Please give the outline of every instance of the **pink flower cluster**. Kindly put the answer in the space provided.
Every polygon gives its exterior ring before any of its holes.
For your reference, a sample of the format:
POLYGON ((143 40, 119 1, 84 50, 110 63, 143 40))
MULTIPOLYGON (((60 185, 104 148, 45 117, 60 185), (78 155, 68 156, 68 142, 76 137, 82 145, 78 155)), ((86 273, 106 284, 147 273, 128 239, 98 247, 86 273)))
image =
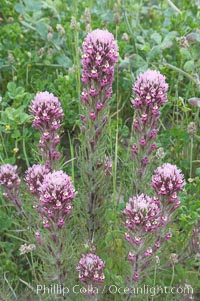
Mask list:
POLYGON ((30 110, 33 115, 35 118, 33 122, 33 126, 37 128, 43 132, 49 129, 53 131, 57 129, 61 126, 60 121, 61 117, 63 117, 63 111, 59 101, 57 97, 56 97, 51 93, 50 93, 46 91, 45 92, 41 92, 37 93, 34 99, 31 104, 30 110))
POLYGON ((4 194, 3 192, 4 197, 11 201, 13 204, 17 206, 20 211, 21 211, 22 207, 22 205, 19 199, 18 194, 18 188, 21 182, 19 177, 16 171, 17 171, 17 166, 13 166, 9 164, 5 164, 0 166, 0 184, 4 189, 4 194))
POLYGON ((75 190, 70 178, 67 174, 62 171, 56 171, 50 172, 49 168, 43 165, 34 165, 26 171, 24 180, 28 184, 30 192, 38 199, 38 202, 35 202, 34 208, 38 211, 42 218, 44 227, 50 230, 56 225, 57 228, 62 228, 68 216, 72 209, 72 202, 76 195, 75 190))
MULTIPOLYGON (((160 226, 160 218, 161 208, 160 210, 161 205, 159 201, 155 199, 153 199, 147 195, 142 194, 138 196, 130 198, 127 204, 126 203, 126 208, 123 212, 126 217, 126 224, 125 222, 126 227, 134 233, 143 231, 146 232, 152 232, 160 226)), ((134 239, 130 239, 137 244, 138 244, 134 239)))
POLYGON ((136 162, 138 166, 138 171, 140 178, 144 172, 145 168, 150 161, 149 159, 151 154, 156 150, 156 146, 155 139, 157 135, 158 131, 157 121, 160 116, 160 108, 163 104, 167 102, 167 94, 168 86, 165 81, 165 77, 157 71, 152 70, 148 70, 140 75, 136 81, 135 85, 133 86, 133 90, 135 97, 132 101, 133 108, 136 112, 136 116, 133 124, 135 131, 135 140, 136 142, 132 145, 131 150, 132 157, 136 162))
POLYGON ((166 225, 170 222, 170 218, 174 211, 179 205, 179 200, 176 194, 184 188, 184 177, 180 170, 174 165, 166 163, 156 169, 152 177, 152 185, 156 193, 156 198, 152 198, 146 195, 142 194, 138 196, 130 198, 123 212, 127 221, 124 224, 127 230, 125 234, 125 239, 131 244, 132 248, 128 255, 128 259, 131 263, 133 270, 132 280, 137 281, 141 278, 141 275, 145 276, 144 270, 152 263, 152 257, 161 246, 165 240, 169 240, 173 234, 169 233, 165 234, 166 225))
MULTIPOLYGON (((94 99, 98 100, 99 96, 101 97, 102 90, 106 91, 104 98, 99 100, 105 102, 111 96, 112 90, 111 86, 113 81, 114 71, 114 66, 118 59, 118 47, 113 35, 106 30, 97 29, 89 33, 86 38, 83 44, 82 65, 83 66, 82 81, 89 87, 83 91, 82 96, 83 103, 86 104, 94 99)), ((103 103, 100 102, 96 103, 97 111, 101 109, 103 103)))
POLYGON ((164 195, 164 198, 168 200, 168 202, 176 203, 176 208, 179 204, 179 199, 177 195, 177 193, 181 191, 183 188, 185 183, 184 182, 184 177, 180 169, 178 169, 176 165, 173 165, 169 163, 164 163, 164 164, 156 169, 152 177, 152 184, 151 184, 154 189, 159 197, 164 195))
POLYGON ((36 196, 39 196, 39 189, 44 179, 44 176, 50 172, 50 170, 47 166, 38 164, 39 165, 34 165, 28 169, 25 173, 25 177, 24 180, 28 185, 31 193, 36 196))
POLYGON ((20 185, 20 179, 16 171, 17 170, 17 166, 13 166, 9 164, 5 164, 0 166, 0 185, 3 185, 3 187, 9 190, 11 190, 16 187, 20 185))
POLYGON ((34 118, 33 122, 33 126, 39 129, 41 135, 39 143, 39 146, 41 150, 43 158, 46 164, 51 168, 54 161, 58 160, 60 157, 60 153, 55 149, 60 141, 60 138, 57 131, 61 126, 61 121, 63 116, 64 116, 62 108, 58 98, 53 95, 54 94, 47 92, 43 92, 37 93, 35 97, 30 106, 30 111, 35 118, 34 118))
POLYGON ((118 59, 118 47, 116 42, 112 34, 106 30, 97 29, 91 32, 87 35, 85 40, 83 44, 82 65, 83 70, 82 73, 82 82, 86 85, 81 95, 82 102, 85 108, 85 115, 81 115, 81 119, 84 124, 82 128, 84 133, 85 127, 85 123, 91 121, 94 125, 95 131, 96 129, 94 140, 95 142, 97 140, 107 120, 106 116, 104 114, 105 109, 106 105, 106 101, 111 97, 112 91, 112 84, 114 77, 114 66, 118 59))
POLYGON ((158 108, 162 105, 167 102, 167 95, 168 85, 165 81, 165 77, 158 71, 152 70, 147 70, 147 71, 140 75, 137 80, 134 86, 133 85, 133 90, 136 94, 136 98, 132 101, 133 107, 136 109, 143 110, 143 114, 145 111, 149 114, 156 115, 155 112, 158 112, 158 108))
POLYGON ((62 228, 68 216, 72 209, 72 202, 76 195, 75 190, 70 178, 67 174, 62 171, 54 171, 45 175, 42 183, 39 188, 40 198, 40 202, 42 210, 43 220, 43 226, 51 230, 51 224, 56 224, 58 228, 62 228))
POLYGON ((92 253, 88 253, 90 254, 83 254, 81 258, 77 267, 77 271, 79 272, 79 279, 83 282, 87 284, 101 283, 104 282, 105 277, 103 272, 105 265, 105 263, 96 255, 92 253))

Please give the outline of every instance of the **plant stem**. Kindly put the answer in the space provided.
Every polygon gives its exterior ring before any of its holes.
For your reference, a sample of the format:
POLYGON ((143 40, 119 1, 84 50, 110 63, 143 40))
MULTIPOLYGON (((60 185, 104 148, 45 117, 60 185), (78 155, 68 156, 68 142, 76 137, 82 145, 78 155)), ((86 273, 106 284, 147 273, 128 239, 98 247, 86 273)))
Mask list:
MULTIPOLYGON (((77 95, 80 101, 81 84, 80 81, 80 66, 79 49, 79 32, 77 26, 74 32, 75 51, 75 64, 77 79, 77 95)), ((76 0, 74 2, 74 10, 75 18, 77 21, 78 15, 78 1, 76 0)))
MULTIPOLYGON (((46 67, 61 68, 66 69, 66 67, 62 65, 58 64, 49 64, 39 63, 35 63, 31 65, 33 66, 37 66, 46 67)), ((30 65, 29 66, 30 68, 30 65)))
POLYGON ((26 84, 28 87, 29 75, 29 64, 27 64, 26 67, 26 84))
POLYGON ((22 143, 23 149, 23 151, 24 155, 27 167, 28 169, 30 166, 28 158, 26 151, 25 139, 23 135, 22 143))
POLYGON ((193 157, 193 137, 191 137, 190 150, 190 179, 192 176, 192 167, 193 159, 192 161, 193 157))
POLYGON ((5 272, 4 275, 4 279, 6 282, 13 295, 15 298, 16 300, 17 298, 17 297, 14 290, 6 277, 6 273, 8 272, 5 272))
MULTIPOLYGON (((153 286, 155 289, 156 279, 157 269, 157 265, 155 262, 154 276, 153 286)), ((152 301, 154 300, 154 296, 152 296, 152 301)))
POLYGON ((199 87, 200 87, 200 82, 194 78, 189 74, 181 69, 168 63, 164 62, 163 65, 169 68, 182 74, 193 82, 199 87))
POLYGON ((74 174, 74 152, 73 143, 72 143, 69 131, 68 132, 69 142, 70 146, 71 160, 71 177, 74 184, 75 177, 74 174))
POLYGON ((182 14, 182 11, 180 10, 179 9, 171 0, 168 0, 168 4, 179 14, 182 14))
POLYGON ((0 132, 1 142, 3 146, 4 152, 5 150, 6 157, 8 157, 7 151, 4 143, 4 139, 1 131, 0 132))
MULTIPOLYGON (((116 97, 117 103, 116 121, 116 127, 115 144, 115 149, 114 164, 113 181, 113 189, 114 203, 116 207, 117 201, 117 193, 116 189, 117 185, 117 168, 118 150, 118 141, 119 135, 118 137, 119 127, 119 95, 118 91, 119 87, 118 68, 117 66, 117 73, 116 71, 117 77, 117 86, 116 97)), ((116 40, 117 38, 117 26, 116 28, 116 40)))
POLYGON ((36 282, 37 280, 36 273, 34 265, 33 256, 32 251, 31 253, 31 261, 33 273, 35 280, 36 282))
POLYGON ((135 42, 135 35, 130 25, 127 14, 125 5, 125 1, 121 2, 123 3, 123 11, 125 19, 126 24, 129 32, 130 33, 133 40, 133 44, 135 52, 137 53, 137 48, 135 42))
POLYGON ((171 288, 174 280, 175 271, 174 266, 174 264, 172 264, 172 276, 170 284, 170 288, 171 288))

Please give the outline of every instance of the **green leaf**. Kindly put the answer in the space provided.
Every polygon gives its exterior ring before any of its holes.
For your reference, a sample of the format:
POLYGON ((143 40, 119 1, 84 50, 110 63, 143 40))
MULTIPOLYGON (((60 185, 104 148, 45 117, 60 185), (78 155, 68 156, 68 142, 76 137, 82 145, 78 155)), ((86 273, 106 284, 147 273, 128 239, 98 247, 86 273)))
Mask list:
POLYGON ((15 9, 19 14, 23 14, 25 11, 26 10, 24 5, 22 3, 18 3, 15 5, 15 9))
POLYGON ((155 42, 157 43, 155 44, 160 44, 162 39, 161 35, 159 33, 155 32, 151 35, 151 39, 155 42))
POLYGON ((101 19, 106 22, 111 23, 112 23, 114 19, 114 15, 113 15, 112 11, 107 11, 107 12, 101 15, 101 19))
POLYGON ((60 54, 56 59, 57 63, 61 65, 66 68, 68 68, 72 67, 72 62, 70 58, 63 54, 60 54))
POLYGON ((23 111, 20 115, 20 124, 23 124, 31 119, 31 116, 27 114, 24 112, 23 111))
POLYGON ((189 50, 185 48, 181 48, 180 51, 181 55, 183 60, 187 60, 191 59, 191 54, 189 50))
POLYGON ((5 124, 9 123, 15 126, 17 126, 21 124, 23 124, 31 119, 31 116, 27 114, 23 111, 24 109, 24 107, 22 106, 17 109, 11 107, 5 108, 7 109, 3 112, 2 113, 2 118, 1 120, 3 124, 5 124))
POLYGON ((48 33, 48 29, 47 28, 43 22, 37 22, 36 25, 36 31, 40 34, 43 39, 46 39, 48 33))
POLYGON ((14 82, 9 82, 7 85, 7 90, 12 93, 16 90, 16 83, 14 82))
POLYGON ((32 11, 37 11, 41 9, 42 7, 42 2, 37 0, 36 1, 32 0, 24 0, 24 2, 26 6, 27 10, 32 11))
POLYGON ((8 119, 9 120, 13 121, 14 119, 15 113, 15 109, 14 109, 10 107, 8 107, 7 109, 6 107, 5 113, 8 119))
POLYGON ((190 60, 188 61, 184 64, 183 68, 186 72, 190 72, 194 71, 195 65, 194 60, 190 60))
POLYGON ((120 69, 118 70, 123 70, 128 68, 130 64, 130 59, 127 57, 126 56, 124 60, 121 60, 121 61, 118 67, 120 69))
POLYGON ((177 35, 177 32, 175 31, 171 31, 173 32, 169 32, 162 42, 161 45, 161 49, 167 49, 172 47, 175 39, 177 35))
POLYGON ((25 91, 23 87, 17 87, 15 82, 9 82, 7 86, 7 95, 9 98, 10 99, 17 99, 17 98, 25 95, 24 91, 25 91))
POLYGON ((21 136, 21 134, 19 130, 17 129, 15 129, 11 136, 12 138, 17 139, 21 136))
POLYGON ((145 41, 143 37, 139 35, 137 37, 136 35, 136 40, 140 43, 144 45, 145 43, 145 41))
POLYGON ((134 54, 130 59, 131 65, 132 68, 137 69, 143 67, 145 64, 146 66, 146 61, 139 55, 138 54, 134 54))
POLYGON ((199 177, 200 177, 200 167, 196 168, 195 174, 199 177))
POLYGON ((149 61, 155 60, 154 59, 159 57, 161 55, 162 51, 160 47, 161 46, 154 46, 149 53, 148 56, 149 61))

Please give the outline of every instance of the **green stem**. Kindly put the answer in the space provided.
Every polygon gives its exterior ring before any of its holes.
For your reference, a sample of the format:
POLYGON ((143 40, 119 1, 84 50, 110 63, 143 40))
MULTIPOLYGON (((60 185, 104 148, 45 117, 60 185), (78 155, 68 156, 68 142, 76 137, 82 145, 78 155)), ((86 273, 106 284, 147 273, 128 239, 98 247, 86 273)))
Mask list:
POLYGON ((68 132, 69 142, 70 146, 71 160, 71 177, 74 184, 75 186, 74 179, 75 181, 74 170, 74 152, 73 143, 72 143, 69 131, 68 132))
POLYGON ((137 50, 134 37, 135 37, 135 36, 134 32, 133 32, 129 22, 127 14, 125 5, 125 1, 123 1, 123 11, 125 19, 126 24, 129 32, 131 35, 133 40, 133 44, 136 54, 137 52, 137 50))
POLYGON ((174 266, 174 264, 172 264, 172 276, 170 284, 170 288, 171 288, 174 280, 175 271, 174 266))
POLYGON ((27 167, 28 169, 30 166, 27 154, 26 149, 25 140, 24 135, 22 141, 23 151, 24 155, 27 167))
POLYGON ((33 272, 34 277, 36 282, 37 282, 37 280, 36 273, 34 265, 33 256, 32 251, 31 254, 31 261, 33 272))
POLYGON ((200 82, 194 78, 189 74, 181 69, 168 63, 163 63, 163 65, 169 68, 182 74, 197 85, 199 88, 200 86, 200 82))
MULTIPOLYGON (((117 107, 116 118, 117 124, 116 128, 115 143, 115 151, 114 164, 113 181, 113 189, 114 201, 115 207, 117 204, 117 193, 116 189, 117 185, 117 168, 118 150, 118 141, 119 135, 118 137, 119 127, 119 85, 118 70, 118 66, 117 68, 117 73, 116 71, 117 81, 117 89, 116 93, 117 107)), ((116 29, 116 40, 117 38, 117 27, 116 29)))
POLYGON ((27 64, 26 67, 26 86, 28 86, 29 76, 29 64, 27 64))
POLYGON ((7 151, 4 143, 4 139, 1 131, 0 132, 1 142, 6 155, 7 158, 8 156, 7 151))
MULTIPOLYGON (((77 26, 74 32, 75 49, 75 63, 77 79, 77 93, 79 100, 80 98, 81 85, 80 78, 80 66, 79 49, 79 34, 77 26)), ((78 1, 76 0, 74 2, 74 8, 75 18, 77 21, 78 15, 78 1)))
POLYGON ((79 34, 77 29, 75 32, 75 49, 76 53, 75 54, 76 62, 76 66, 77 82, 77 94, 79 98, 80 96, 81 87, 80 80, 80 67, 79 52, 79 34))
POLYGON ((182 11, 170 0, 168 0, 168 3, 174 10, 175 11, 179 14, 182 14, 182 11))
POLYGON ((66 69, 66 67, 62 65, 58 64, 50 64, 38 63, 34 63, 30 65, 29 63, 29 67, 34 66, 49 67, 57 68, 61 68, 66 69))
POLYGON ((30 261, 27 254, 25 254, 26 259, 29 265, 31 271, 33 271, 33 273, 36 283, 37 281, 37 280, 34 267, 33 261, 32 252, 30 252, 31 254, 31 263, 30 261))
MULTIPOLYGON (((156 281, 157 269, 157 265, 155 262, 154 276, 153 287, 155 288, 156 281)), ((152 301, 154 300, 154 296, 152 296, 152 301)))
POLYGON ((193 157, 193 137, 191 137, 190 152, 190 179, 192 176, 192 167, 193 159, 192 161, 193 157))

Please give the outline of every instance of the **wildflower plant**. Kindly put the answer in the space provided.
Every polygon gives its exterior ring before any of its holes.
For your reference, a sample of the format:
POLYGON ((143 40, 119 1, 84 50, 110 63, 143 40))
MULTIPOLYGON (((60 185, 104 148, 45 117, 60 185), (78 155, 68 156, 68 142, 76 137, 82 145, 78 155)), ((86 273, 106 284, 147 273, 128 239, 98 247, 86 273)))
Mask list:
POLYGON ((88 33, 83 43, 82 58, 82 80, 84 88, 81 94, 82 106, 82 113, 80 116, 82 122, 81 127, 81 145, 79 159, 80 157, 80 171, 82 178, 84 192, 86 196, 87 208, 89 219, 89 227, 88 231, 90 240, 94 242, 94 234, 99 226, 96 211, 106 199, 106 192, 108 189, 109 180, 105 178, 111 175, 112 163, 107 154, 106 140, 107 138, 107 128, 109 108, 109 99, 112 94, 112 85, 114 78, 114 67, 118 59, 118 47, 113 35, 106 30, 97 29, 89 33, 88 33))
POLYGON ((60 142, 60 138, 58 132, 57 132, 61 125, 62 118, 64 114, 60 103, 57 97, 50 93, 46 91, 44 92, 37 93, 30 106, 30 111, 34 118, 32 125, 39 130, 41 135, 38 146, 39 146, 43 160, 50 169, 55 167, 56 162, 60 159, 60 154, 56 148, 59 142, 60 142))
POLYGON ((43 218, 43 225, 46 229, 57 231, 64 226, 67 219, 72 210, 72 202, 76 195, 75 190, 70 178, 67 174, 62 171, 53 171, 55 172, 50 172, 44 176, 43 182, 39 188, 40 196, 41 213, 43 218))
POLYGON ((96 255, 92 253, 87 253, 89 254, 83 254, 76 268, 79 274, 79 278, 83 283, 87 284, 88 287, 86 295, 90 296, 94 296, 98 291, 95 290, 103 283, 105 278, 104 271, 105 263, 96 255))
POLYGON ((160 110, 163 105, 167 102, 167 95, 168 85, 165 80, 165 78, 159 71, 151 70, 147 70, 147 71, 139 75, 136 82, 133 86, 134 97, 131 102, 134 110, 135 115, 133 123, 133 129, 131 150, 131 159, 133 160, 134 170, 136 177, 134 180, 134 189, 136 189, 136 193, 141 193, 140 185, 139 183, 143 182, 148 176, 148 172, 150 169, 150 163, 152 163, 152 155, 157 148, 156 143, 156 137, 159 129, 158 126, 158 120, 161 114, 160 110))
MULTIPOLYGON (((153 198, 147 195, 142 194, 138 196, 130 198, 126 205, 126 207, 123 212, 126 219, 125 224, 127 231, 125 234, 125 238, 132 247, 128 255, 128 259, 131 263, 132 269, 133 269, 132 280, 138 281, 146 276, 146 268, 153 263, 153 259, 156 255, 157 250, 161 247, 165 240, 169 240, 172 236, 171 232, 166 232, 167 226, 171 221, 172 215, 174 212, 180 205, 177 193, 183 189, 184 184, 183 175, 177 168, 178 167, 165 163, 164 168, 167 164, 168 170, 166 167, 165 179, 159 181, 160 179, 158 173, 163 167, 157 169, 155 172, 159 179, 157 180, 161 186, 166 184, 168 185, 173 178, 173 184, 170 184, 171 190, 165 193, 157 190, 157 186, 155 189, 155 197, 153 198)), ((155 174, 152 178, 155 183, 155 174)), ((151 185, 154 185, 153 181, 151 185)))
MULTIPOLYGON (((114 78, 114 67, 118 59, 118 47, 113 35, 106 30, 98 29, 88 33, 83 43, 82 60, 82 80, 84 87, 81 94, 82 106, 82 111, 80 117, 82 122, 81 127, 81 145, 79 158, 80 160, 80 171, 82 179, 84 195, 86 196, 86 208, 88 216, 88 233, 89 239, 92 244, 98 240, 96 238, 98 229, 103 230, 101 226, 103 220, 99 217, 103 215, 102 209, 105 208, 105 203, 109 188, 109 177, 112 171, 112 161, 107 154, 107 148, 106 144, 107 134, 107 125, 109 117, 109 100, 112 94, 112 85, 114 78)), ((92 286, 94 282, 104 282, 104 274, 97 269, 95 271, 95 265, 98 264, 100 270, 105 266, 102 261, 96 254, 90 253, 82 256, 77 268, 79 271, 79 280, 92 286), (82 270, 87 263, 92 270, 86 268, 83 274, 82 270)))
POLYGON ((134 189, 135 195, 129 199, 123 212, 125 219, 124 225, 126 226, 125 238, 131 246, 127 259, 131 264, 131 277, 128 278, 130 283, 137 281, 141 281, 147 276, 147 268, 153 265, 157 250, 160 249, 165 240, 169 240, 172 236, 171 232, 167 232, 167 225, 171 222, 173 213, 180 205, 178 194, 184 187, 184 177, 182 173, 176 166, 169 163, 165 163, 154 171, 152 178, 151 185, 154 195, 152 197, 144 193, 149 190, 149 175, 151 171, 150 166, 152 153, 156 148, 155 138, 158 132, 158 120, 160 116, 160 108, 167 100, 167 93, 168 86, 165 81, 165 77, 158 72, 148 69, 145 73, 140 75, 133 88, 136 94, 135 99, 131 101, 136 114, 133 125, 135 143, 131 146, 131 157, 134 162, 134 170, 136 178, 134 181, 134 189), (145 187, 144 183, 148 184, 145 187))
POLYGON ((165 209, 167 214, 173 213, 174 210, 180 206, 179 198, 177 194, 179 192, 183 189, 185 183, 184 181, 184 177, 180 169, 178 169, 176 165, 173 165, 169 163, 164 163, 164 164, 156 169, 152 177, 152 182, 151 184, 154 189, 157 196, 161 201, 165 202, 165 209))
POLYGON ((60 158, 60 154, 57 150, 57 146, 60 140, 57 130, 61 127, 61 123, 63 115, 63 111, 59 99, 52 94, 46 91, 37 94, 31 104, 30 111, 34 117, 33 126, 37 128, 41 133, 39 144, 44 165, 36 164, 26 170, 24 180, 28 186, 30 192, 34 198, 33 207, 37 212, 40 217, 41 223, 43 227, 46 231, 37 229, 35 236, 41 251, 48 249, 50 255, 49 260, 49 264, 46 265, 50 279, 54 278, 62 284, 66 276, 65 253, 67 248, 62 243, 65 233, 66 223, 69 219, 73 207, 72 202, 76 195, 75 189, 69 176, 62 170, 56 170, 60 158), (48 269, 52 264, 54 267, 53 271, 48 269))

